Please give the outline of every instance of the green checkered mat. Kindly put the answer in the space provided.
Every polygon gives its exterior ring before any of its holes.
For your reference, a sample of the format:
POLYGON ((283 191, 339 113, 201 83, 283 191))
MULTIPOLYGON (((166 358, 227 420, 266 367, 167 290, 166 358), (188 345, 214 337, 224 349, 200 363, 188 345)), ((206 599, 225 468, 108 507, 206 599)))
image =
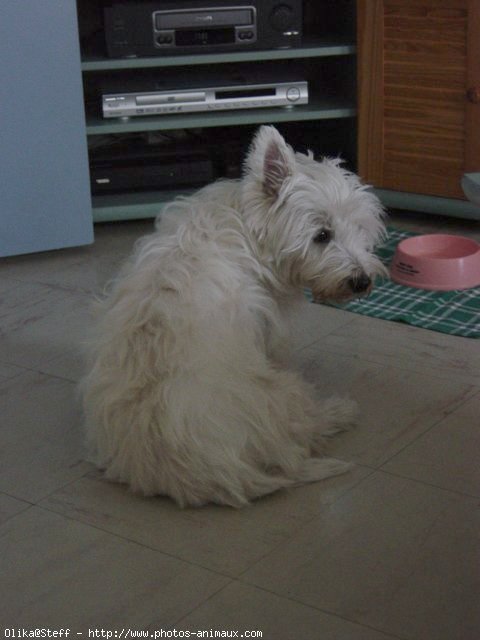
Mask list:
MULTIPOLYGON (((346 310, 377 318, 407 323, 415 326, 453 335, 474 338, 480 338, 480 287, 464 290, 458 290, 445 292, 424 290, 397 284, 388 279, 380 281, 368 297, 352 301, 343 305, 333 305, 346 310)), ((389 266, 398 243, 402 240, 415 234, 389 228, 387 241, 378 249, 377 253, 385 265, 389 266)))

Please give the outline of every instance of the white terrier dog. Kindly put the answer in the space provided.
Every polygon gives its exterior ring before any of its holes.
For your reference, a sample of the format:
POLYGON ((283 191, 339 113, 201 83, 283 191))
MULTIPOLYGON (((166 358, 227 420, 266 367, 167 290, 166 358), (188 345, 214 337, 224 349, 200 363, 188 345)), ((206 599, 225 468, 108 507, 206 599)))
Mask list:
POLYGON ((374 277, 384 269, 371 250, 384 232, 381 204, 353 174, 341 168, 339 160, 314 161, 312 154, 295 154, 275 128, 261 126, 248 153, 243 179, 219 181, 192 196, 172 202, 161 217, 156 232, 140 241, 133 257, 113 286, 110 296, 100 307, 102 314, 93 344, 91 369, 83 383, 89 442, 96 464, 105 470, 107 478, 129 484, 133 490, 146 495, 170 495, 180 506, 197 506, 211 502, 238 507, 281 488, 317 481, 347 471, 349 463, 322 456, 327 438, 349 427, 353 419, 353 402, 341 399, 317 402, 314 389, 297 372, 286 369, 284 347, 288 313, 299 303, 306 303, 303 289, 309 287, 316 299, 341 301, 369 292, 374 277))

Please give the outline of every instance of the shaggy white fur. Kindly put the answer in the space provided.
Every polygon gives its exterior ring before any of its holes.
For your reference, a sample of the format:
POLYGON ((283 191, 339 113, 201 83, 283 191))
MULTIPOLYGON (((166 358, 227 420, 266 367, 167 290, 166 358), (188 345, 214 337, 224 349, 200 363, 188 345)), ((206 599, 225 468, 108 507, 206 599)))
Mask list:
POLYGON ((159 220, 156 232, 140 241, 132 257, 101 304, 96 336, 92 339, 90 371, 83 382, 88 441, 93 458, 108 478, 129 484, 133 490, 146 495, 165 494, 182 506, 197 506, 211 502, 239 507, 256 498, 284 487, 318 480, 347 471, 349 463, 322 456, 326 439, 351 425, 355 406, 348 400, 334 399, 322 404, 316 400, 314 389, 286 364, 287 316, 295 305, 306 304, 302 289, 309 286, 317 299, 345 300, 368 292, 382 266, 371 250, 384 231, 380 201, 336 160, 315 161, 311 155, 295 154, 274 127, 261 127, 252 143, 242 180, 220 180, 189 198, 182 198, 169 205, 159 220))

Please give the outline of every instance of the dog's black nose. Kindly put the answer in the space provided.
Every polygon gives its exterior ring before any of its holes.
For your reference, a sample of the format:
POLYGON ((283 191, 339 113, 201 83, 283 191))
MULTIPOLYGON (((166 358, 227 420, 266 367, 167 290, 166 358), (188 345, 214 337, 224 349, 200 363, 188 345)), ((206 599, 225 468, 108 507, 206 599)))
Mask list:
POLYGON ((350 278, 348 282, 349 286, 353 293, 362 293, 366 291, 370 287, 371 283, 371 278, 364 273, 361 273, 357 275, 350 278))

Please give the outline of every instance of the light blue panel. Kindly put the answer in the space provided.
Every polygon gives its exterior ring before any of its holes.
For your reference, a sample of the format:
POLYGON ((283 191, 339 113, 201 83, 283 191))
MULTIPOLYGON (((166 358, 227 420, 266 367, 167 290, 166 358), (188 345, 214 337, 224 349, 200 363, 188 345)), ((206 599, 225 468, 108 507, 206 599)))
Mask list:
POLYGON ((93 242, 93 231, 77 21, 75 0, 0 0, 0 256, 12 255, 86 244, 93 242))

